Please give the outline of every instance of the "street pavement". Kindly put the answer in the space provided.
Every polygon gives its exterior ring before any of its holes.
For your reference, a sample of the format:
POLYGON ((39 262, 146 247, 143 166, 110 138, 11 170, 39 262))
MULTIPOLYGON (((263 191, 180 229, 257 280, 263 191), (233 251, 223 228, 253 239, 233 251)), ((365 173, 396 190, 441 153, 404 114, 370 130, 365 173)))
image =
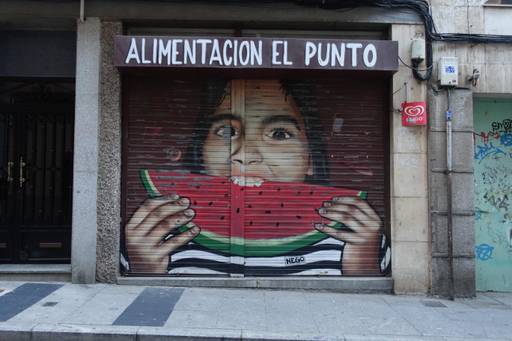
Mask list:
POLYGON ((0 281, 0 340, 248 340, 424 340, 507 340, 512 341, 512 293, 479 293, 475 299, 458 299, 453 301, 423 296, 349 294, 323 291, 151 287, 101 284, 83 285, 64 283, 33 283, 0 281))

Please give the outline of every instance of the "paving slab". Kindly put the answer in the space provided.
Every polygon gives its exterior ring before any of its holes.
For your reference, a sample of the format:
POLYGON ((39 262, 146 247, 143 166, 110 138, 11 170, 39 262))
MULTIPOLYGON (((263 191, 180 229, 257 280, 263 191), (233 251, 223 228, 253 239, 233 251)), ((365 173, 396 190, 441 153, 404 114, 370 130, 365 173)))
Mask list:
MULTIPOLYGON (((0 340, 207 340, 295 340, 322 340, 385 341, 389 340, 426 341, 512 341, 512 307, 508 304, 512 294, 482 294, 473 299, 464 299, 452 301, 423 296, 405 296, 350 294, 322 291, 207 288, 175 288, 109 285, 104 284, 86 285, 65 284, 50 294, 5 322, 0 322, 0 340), (158 317, 159 326, 147 326, 145 318, 152 314, 159 304, 167 311, 158 317), (131 326, 117 326, 112 324, 127 312, 126 307, 131 307, 131 326), (147 300, 145 293, 150 292, 180 293, 171 297, 155 296, 153 300, 147 300)), ((0 282, 0 287, 11 292, 25 283, 0 282)))
POLYGON ((70 324, 87 325, 111 325, 118 317, 133 301, 144 289, 144 287, 128 287, 124 290, 119 286, 112 286, 110 285, 103 288, 87 302, 81 306, 65 321, 70 324))
POLYGON ((68 284, 49 295, 42 300, 11 319, 12 322, 33 322, 50 324, 68 321, 71 316, 75 316, 77 310, 89 301, 100 291, 106 287, 102 284, 94 285, 76 285, 68 284))

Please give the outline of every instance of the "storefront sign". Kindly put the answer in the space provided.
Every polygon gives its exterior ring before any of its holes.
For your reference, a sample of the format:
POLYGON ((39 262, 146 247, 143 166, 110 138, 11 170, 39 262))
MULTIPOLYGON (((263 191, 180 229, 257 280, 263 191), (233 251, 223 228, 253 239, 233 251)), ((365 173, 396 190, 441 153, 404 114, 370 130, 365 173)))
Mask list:
POLYGON ((173 37, 141 36, 115 36, 115 65, 119 67, 161 67, 184 68, 221 68, 262 69, 267 68, 347 70, 398 71, 398 43, 393 41, 377 40, 350 40, 258 38, 173 37))
POLYGON ((426 102, 403 102, 402 105, 402 126, 411 126, 426 125, 427 123, 426 102))

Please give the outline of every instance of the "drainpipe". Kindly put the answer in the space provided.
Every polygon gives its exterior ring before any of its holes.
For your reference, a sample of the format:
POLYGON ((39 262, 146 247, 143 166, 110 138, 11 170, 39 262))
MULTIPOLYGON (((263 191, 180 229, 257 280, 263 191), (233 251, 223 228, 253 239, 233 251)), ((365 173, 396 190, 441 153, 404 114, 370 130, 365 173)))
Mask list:
POLYGON ((448 248, 448 255, 449 269, 450 281, 449 296, 450 300, 454 300, 455 293, 453 261, 453 214, 452 210, 453 206, 452 197, 452 174, 453 170, 452 159, 452 116, 451 105, 450 90, 448 87, 447 92, 447 97, 448 107, 446 113, 446 139, 447 175, 447 226, 448 248))
POLYGON ((80 0, 80 10, 79 19, 82 24, 85 20, 85 0, 80 0))

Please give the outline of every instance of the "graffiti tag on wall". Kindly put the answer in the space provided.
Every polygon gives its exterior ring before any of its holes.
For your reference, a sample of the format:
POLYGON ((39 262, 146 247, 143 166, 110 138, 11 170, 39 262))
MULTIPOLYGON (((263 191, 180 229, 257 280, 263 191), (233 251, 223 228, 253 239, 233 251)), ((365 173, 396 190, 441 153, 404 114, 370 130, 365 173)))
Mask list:
POLYGON ((512 124, 511 103, 493 100, 482 100, 476 102, 474 124, 475 128, 474 136, 475 194, 475 221, 476 235, 475 256, 477 260, 477 289, 482 290, 512 290, 512 233, 512 215, 510 201, 512 197, 512 124))

